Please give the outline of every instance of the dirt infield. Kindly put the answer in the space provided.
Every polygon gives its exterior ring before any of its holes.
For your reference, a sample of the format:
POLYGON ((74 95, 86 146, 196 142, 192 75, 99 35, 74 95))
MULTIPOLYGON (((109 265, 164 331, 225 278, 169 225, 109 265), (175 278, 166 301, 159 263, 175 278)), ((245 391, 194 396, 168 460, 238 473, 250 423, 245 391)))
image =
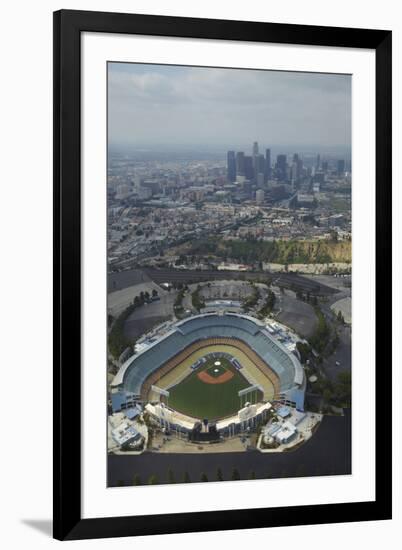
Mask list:
POLYGON ((217 377, 212 376, 205 370, 198 373, 197 372, 197 377, 203 382, 207 384, 221 384, 226 382, 233 378, 234 374, 229 370, 227 370, 219 376, 217 377))

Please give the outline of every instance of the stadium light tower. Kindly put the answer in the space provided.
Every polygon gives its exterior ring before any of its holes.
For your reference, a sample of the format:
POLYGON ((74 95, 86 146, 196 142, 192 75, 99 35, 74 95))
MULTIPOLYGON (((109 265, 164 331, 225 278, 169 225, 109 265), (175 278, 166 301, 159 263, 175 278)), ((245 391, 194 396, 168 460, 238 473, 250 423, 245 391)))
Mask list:
POLYGON ((169 406, 168 403, 170 392, 159 387, 155 385, 152 385, 151 388, 152 391, 159 395, 159 402, 161 402, 161 396, 164 396, 166 399, 166 404, 167 408, 169 406))
POLYGON ((252 396, 250 398, 251 402, 253 402, 253 395, 254 397, 255 404, 257 401, 257 392, 258 390, 263 392, 263 388, 260 386, 256 384, 255 384, 238 391, 238 395, 240 399, 240 408, 244 407, 246 405, 247 399, 248 396, 252 396), (242 397, 244 397, 244 403, 242 406, 242 397))

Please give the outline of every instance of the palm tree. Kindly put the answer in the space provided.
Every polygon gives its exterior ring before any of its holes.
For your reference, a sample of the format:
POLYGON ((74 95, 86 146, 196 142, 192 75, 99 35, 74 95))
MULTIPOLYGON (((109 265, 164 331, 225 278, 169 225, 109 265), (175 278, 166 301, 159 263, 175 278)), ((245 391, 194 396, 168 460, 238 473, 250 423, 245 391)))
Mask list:
POLYGON ((150 476, 148 482, 149 485, 153 485, 158 483, 158 479, 156 475, 154 474, 150 476))
POLYGON ((239 480, 241 479, 239 471, 235 468, 233 468, 232 473, 231 479, 234 480, 239 480))
POLYGON ((169 467, 167 474, 168 483, 172 484, 175 483, 175 478, 173 470, 170 468, 169 467))
POLYGON ((306 471, 305 466, 304 464, 299 464, 296 471, 296 477, 304 477, 306 475, 306 471))
POLYGON ((133 480, 133 485, 136 486, 142 485, 141 479, 139 475, 140 474, 135 474, 133 480))

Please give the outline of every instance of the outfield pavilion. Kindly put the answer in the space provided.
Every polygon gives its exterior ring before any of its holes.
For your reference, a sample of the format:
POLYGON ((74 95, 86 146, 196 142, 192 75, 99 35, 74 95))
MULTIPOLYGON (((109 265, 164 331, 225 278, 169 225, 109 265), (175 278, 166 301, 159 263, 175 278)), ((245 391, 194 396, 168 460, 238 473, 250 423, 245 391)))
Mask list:
MULTIPOLYGON (((258 423, 263 422, 267 419, 267 415, 272 406, 270 403, 259 403, 253 405, 249 403, 235 414, 220 420, 216 424, 216 431, 218 435, 224 438, 229 438, 245 432, 256 427, 258 423)), ((161 428, 166 429, 171 433, 182 439, 188 437, 194 429, 197 424, 201 424, 202 420, 198 418, 190 417, 168 407, 162 403, 148 404, 144 408, 160 426, 161 428)))

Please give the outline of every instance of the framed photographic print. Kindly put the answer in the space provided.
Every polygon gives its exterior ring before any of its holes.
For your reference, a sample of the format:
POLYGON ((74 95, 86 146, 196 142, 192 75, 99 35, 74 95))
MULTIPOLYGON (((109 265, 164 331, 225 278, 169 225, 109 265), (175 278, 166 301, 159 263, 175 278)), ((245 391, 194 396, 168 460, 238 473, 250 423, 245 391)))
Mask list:
POLYGON ((61 10, 54 14, 54 431, 54 536, 60 540, 386 519, 391 517, 391 31, 370 30, 61 10))

